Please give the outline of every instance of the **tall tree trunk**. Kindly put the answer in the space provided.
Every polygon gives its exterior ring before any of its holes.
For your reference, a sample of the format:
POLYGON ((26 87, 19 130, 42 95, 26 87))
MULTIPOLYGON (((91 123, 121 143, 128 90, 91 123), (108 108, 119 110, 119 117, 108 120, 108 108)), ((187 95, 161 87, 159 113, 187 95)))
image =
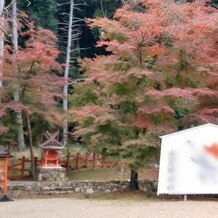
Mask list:
POLYGON ((70 12, 69 19, 68 34, 68 38, 67 49, 65 66, 64 77, 66 80, 66 84, 64 85, 63 92, 63 109, 65 113, 63 128, 63 143, 65 147, 67 145, 68 135, 68 121, 67 117, 68 107, 68 81, 70 65, 71 54, 72 40, 72 34, 73 16, 74 4, 74 0, 71 0, 70 3, 70 12))
POLYGON ((138 172, 135 170, 131 170, 130 186, 130 190, 138 190, 139 189, 138 182, 138 172))
MULTIPOLYGON (((11 0, 13 1, 12 8, 12 38, 14 50, 14 54, 16 57, 18 50, 18 38, 17 21, 17 1, 15 0, 16 1, 11 0)), ((19 151, 21 151, 25 149, 24 137, 23 124, 22 114, 21 112, 17 112, 16 114, 17 132, 18 139, 17 137, 18 143, 18 147, 19 151)), ((20 95, 18 90, 14 92, 14 100, 15 102, 19 102, 20 100, 20 95)), ((19 89, 19 87, 16 88, 19 89)))
POLYGON ((5 1, 4 0, 0 0, 0 90, 2 87, 2 81, 1 77, 3 76, 3 62, 4 46, 4 30, 3 32, 4 26, 4 21, 3 23, 4 17, 3 13, 5 1))
POLYGON ((31 128, 30 117, 28 113, 27 116, 27 124, 28 128, 29 140, 29 146, 31 161, 31 168, 32 176, 35 181, 36 178, 36 171, 34 157, 33 146, 32 133, 31 128))
POLYGON ((106 17, 104 8, 104 4, 102 0, 100 0, 101 11, 103 16, 106 17))

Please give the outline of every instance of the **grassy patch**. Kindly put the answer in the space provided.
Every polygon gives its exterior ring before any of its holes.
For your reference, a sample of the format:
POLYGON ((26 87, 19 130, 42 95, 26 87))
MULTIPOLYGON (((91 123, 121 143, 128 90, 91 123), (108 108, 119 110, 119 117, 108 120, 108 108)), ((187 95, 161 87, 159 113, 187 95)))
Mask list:
POLYGON ((83 169, 76 171, 70 171, 68 174, 68 178, 71 180, 94 180, 98 181, 107 180, 126 180, 130 178, 130 174, 127 172, 126 172, 123 174, 120 173, 118 169, 119 168, 95 168, 93 169, 83 169))
MULTIPOLYGON (((130 171, 127 169, 122 173, 119 168, 120 167, 116 167, 114 168, 93 168, 95 169, 86 168, 75 171, 70 171, 68 174, 68 178, 71 180, 92 180, 96 181, 109 180, 129 180, 130 178, 130 171)), ((139 172, 139 180, 148 180, 157 179, 158 173, 158 169, 154 168, 147 168, 149 169, 144 169, 139 172)))

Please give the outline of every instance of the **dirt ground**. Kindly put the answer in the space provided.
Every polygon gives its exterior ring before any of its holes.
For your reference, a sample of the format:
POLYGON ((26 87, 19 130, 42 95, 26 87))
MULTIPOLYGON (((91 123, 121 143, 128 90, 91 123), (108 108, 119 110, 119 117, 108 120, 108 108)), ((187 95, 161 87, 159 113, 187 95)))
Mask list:
POLYGON ((218 205, 217 201, 189 201, 185 202, 181 200, 172 201, 152 200, 135 201, 125 200, 101 200, 85 199, 63 198, 49 198, 45 199, 17 199, 13 202, 0 202, 0 217, 3 218, 70 218, 139 218, 151 218, 155 217, 178 218, 212 218, 218 217, 218 205))

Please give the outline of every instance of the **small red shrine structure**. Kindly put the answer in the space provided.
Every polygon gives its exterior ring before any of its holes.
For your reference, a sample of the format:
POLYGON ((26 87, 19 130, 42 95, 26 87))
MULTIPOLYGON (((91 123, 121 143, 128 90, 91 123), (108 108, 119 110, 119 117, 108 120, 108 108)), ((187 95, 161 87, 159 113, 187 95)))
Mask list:
POLYGON ((11 199, 7 196, 8 194, 8 163, 10 155, 8 153, 4 152, 0 152, 0 187, 1 187, 3 192, 3 196, 0 200, 0 202, 7 201, 12 201, 12 199, 11 199))
POLYGON ((64 145, 56 139, 59 133, 59 132, 54 133, 53 135, 51 134, 48 131, 44 134, 47 139, 44 143, 40 144, 39 147, 42 148, 42 168, 56 168, 61 167, 60 162, 60 149, 61 151, 64 147, 64 145))

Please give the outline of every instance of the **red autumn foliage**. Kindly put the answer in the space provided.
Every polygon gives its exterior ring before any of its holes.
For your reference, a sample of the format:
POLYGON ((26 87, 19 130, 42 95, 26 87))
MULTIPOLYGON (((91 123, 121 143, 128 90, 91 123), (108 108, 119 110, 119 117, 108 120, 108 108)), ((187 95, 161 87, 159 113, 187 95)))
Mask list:
POLYGON ((103 46, 107 52, 107 56, 98 56, 94 58, 81 60, 81 65, 85 72, 86 80, 83 86, 79 85, 75 92, 79 99, 79 106, 72 111, 74 120, 78 123, 78 128, 72 134, 82 136, 85 143, 95 150, 109 156, 117 155, 128 160, 132 170, 137 170, 151 155, 152 151, 148 147, 159 145, 158 136, 169 133, 194 124, 211 122, 217 123, 218 94, 216 85, 218 81, 216 59, 217 61, 216 45, 217 41, 216 37, 217 29, 216 21, 218 17, 216 9, 206 5, 205 1, 199 0, 192 3, 182 3, 171 0, 141 0, 137 5, 127 4, 116 12, 113 21, 106 18, 91 19, 87 21, 91 28, 100 28, 102 37, 96 46, 103 46), (88 90, 81 93, 81 89, 88 90))
POLYGON ((28 36, 24 47, 19 49, 15 55, 12 47, 8 45, 5 45, 3 72, 3 89, 1 93, 0 117, 4 116, 9 110, 17 112, 20 111, 30 114, 39 115, 45 118, 49 123, 61 123, 61 113, 56 109, 57 102, 57 98, 62 98, 62 86, 66 81, 61 77, 58 74, 62 67, 57 61, 59 51, 56 44, 57 40, 56 36, 51 31, 40 28, 36 29, 33 23, 29 23, 29 30, 20 34, 23 36, 28 36), (13 94, 15 90, 19 92, 20 100, 19 102, 13 102, 13 94))
MULTIPOLYGON (((123 8, 117 10, 113 21, 106 18, 87 21, 91 27, 98 27, 102 29, 103 34, 98 46, 105 46, 108 51, 112 53, 106 57, 97 57, 93 60, 87 59, 83 61, 83 66, 88 69, 88 78, 103 82, 105 86, 117 83, 125 83, 131 76, 141 78, 147 77, 159 84, 159 89, 150 86, 145 87, 143 94, 159 101, 171 96, 176 98, 187 99, 198 105, 195 117, 199 122, 217 122, 215 109, 217 106, 217 86, 218 80, 216 63, 218 59, 216 49, 217 28, 216 21, 218 17, 216 9, 205 5, 205 1, 196 1, 192 3, 180 4, 173 1, 167 1, 158 0, 154 1, 141 1, 141 12, 135 10, 134 6, 126 4, 123 8), (128 65, 124 72, 114 69, 111 63, 119 65, 128 65), (213 99, 207 104, 205 104, 205 99, 213 99), (166 80, 171 80, 173 83, 167 84, 166 80)), ((162 106, 167 107, 163 102, 160 104, 156 105, 156 110, 160 111, 162 106)), ((137 100, 141 97, 134 96, 137 100)))

